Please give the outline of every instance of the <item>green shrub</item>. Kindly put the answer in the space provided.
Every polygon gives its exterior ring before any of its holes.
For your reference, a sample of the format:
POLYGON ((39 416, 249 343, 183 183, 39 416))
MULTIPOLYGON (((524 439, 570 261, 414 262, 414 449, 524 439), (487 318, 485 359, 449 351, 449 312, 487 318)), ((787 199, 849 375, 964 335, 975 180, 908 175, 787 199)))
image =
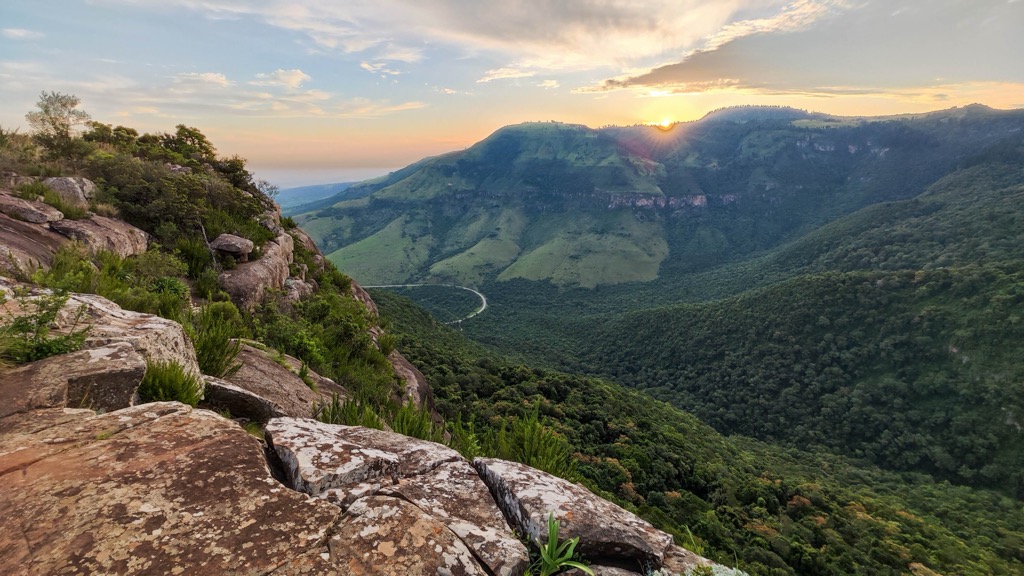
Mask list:
POLYGON ((31 362, 53 356, 77 351, 81 348, 89 331, 89 327, 77 328, 86 313, 84 307, 79 309, 71 326, 65 334, 51 335, 51 326, 68 299, 67 293, 58 291, 32 298, 27 291, 15 291, 13 295, 20 311, 18 315, 6 315, 0 328, 0 360, 17 364, 31 362))
POLYGON ((524 417, 516 417, 509 426, 504 421, 498 430, 484 436, 484 452, 498 458, 519 462, 569 480, 577 479, 576 463, 571 446, 567 440, 542 424, 539 419, 539 407, 535 406, 534 410, 524 417))
POLYGON ((179 238, 175 244, 175 251, 178 256, 186 265, 188 276, 194 279, 199 280, 204 273, 210 271, 210 266, 213 262, 213 257, 209 247, 203 239, 196 237, 179 238))
POLYGON ((172 361, 166 362, 157 362, 147 361, 147 369, 138 391, 143 402, 177 401, 195 407, 204 396, 204 384, 197 376, 187 373, 182 365, 172 361))
POLYGON ((217 300, 216 295, 222 292, 217 271, 211 268, 205 268, 193 282, 193 293, 199 297, 213 300, 217 300))
POLYGON ((586 565, 573 559, 575 548, 578 544, 579 536, 564 541, 560 546, 558 538, 560 523, 553 514, 549 514, 547 522, 548 533, 546 542, 535 542, 539 552, 539 556, 535 565, 539 576, 551 576, 570 568, 574 568, 586 574, 594 576, 594 572, 586 565))
POLYGON ((226 302, 218 302, 205 305, 189 314, 188 323, 189 332, 193 342, 201 371, 205 374, 220 378, 229 377, 241 368, 241 363, 234 362, 242 346, 237 338, 242 335, 242 329, 238 320, 239 314, 234 305, 226 302))
POLYGON ((435 424, 430 413, 424 408, 418 408, 411 400, 396 410, 389 422, 393 431, 408 436, 439 443, 444 443, 444 427, 435 424))
POLYGON ((33 201, 37 201, 47 193, 53 191, 48 186, 39 181, 29 183, 18 186, 15 192, 15 196, 25 200, 33 201))
POLYGON ((347 398, 343 400, 338 394, 332 394, 330 401, 320 400, 314 403, 312 417, 324 423, 366 427, 377 429, 384 429, 384 423, 370 404, 360 401, 347 398))
POLYGON ((88 212, 86 208, 68 202, 55 191, 46 187, 46 191, 43 194, 43 202, 58 210, 63 214, 65 219, 74 220, 84 219, 88 216, 88 212))

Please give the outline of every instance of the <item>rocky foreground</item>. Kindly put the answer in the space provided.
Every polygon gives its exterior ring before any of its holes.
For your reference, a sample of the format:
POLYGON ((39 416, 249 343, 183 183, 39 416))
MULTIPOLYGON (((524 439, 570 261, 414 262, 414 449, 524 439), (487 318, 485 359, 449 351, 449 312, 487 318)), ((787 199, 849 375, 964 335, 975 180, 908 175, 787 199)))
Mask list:
MULTIPOLYGON (((194 352, 179 324, 153 316, 126 311, 96 295, 71 295, 67 311, 84 307, 91 331, 84 350, 23 365, 0 374, 0 516, 8 525, 0 536, 0 574, 368 574, 521 575, 529 568, 529 554, 520 537, 543 540, 549 513, 562 520, 561 538, 580 537, 579 550, 600 574, 638 574, 658 567, 680 573, 708 561, 673 544, 670 536, 581 487, 518 463, 483 458, 470 462, 448 447, 380 430, 324 424, 307 418, 310 388, 281 365, 269 361, 254 347, 243 356, 247 367, 228 382, 207 378, 207 405, 218 410, 229 404, 232 416, 264 424, 265 436, 259 439, 217 412, 174 403, 134 404, 147 360, 173 360, 196 371, 194 352), (271 364, 280 370, 277 387, 267 387, 271 364)), ((11 291, 16 283, 4 280, 0 289, 11 291)))

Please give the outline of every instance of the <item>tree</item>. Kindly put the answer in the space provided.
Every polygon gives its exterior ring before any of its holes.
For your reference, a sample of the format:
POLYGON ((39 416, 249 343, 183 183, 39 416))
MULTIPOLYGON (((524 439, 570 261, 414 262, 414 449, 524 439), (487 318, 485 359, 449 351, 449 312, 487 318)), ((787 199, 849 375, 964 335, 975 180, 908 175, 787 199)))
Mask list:
POLYGON ((166 134, 162 135, 162 145, 167 149, 180 155, 186 159, 200 162, 204 161, 209 162, 215 160, 216 150, 207 138, 196 128, 178 124, 174 135, 166 134))
POLYGON ((78 126, 83 125, 90 120, 90 115, 84 111, 77 109, 81 99, 74 95, 43 91, 37 103, 38 111, 33 111, 26 114, 26 119, 32 129, 32 135, 34 140, 49 151, 54 156, 60 158, 71 158, 74 150, 74 141, 78 126))

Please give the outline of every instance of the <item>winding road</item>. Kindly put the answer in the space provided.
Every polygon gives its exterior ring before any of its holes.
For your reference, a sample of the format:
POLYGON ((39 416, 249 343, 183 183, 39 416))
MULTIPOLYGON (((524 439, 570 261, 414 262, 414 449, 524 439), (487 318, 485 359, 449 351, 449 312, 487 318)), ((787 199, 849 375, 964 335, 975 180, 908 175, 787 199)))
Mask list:
POLYGON ((483 312, 488 307, 486 296, 482 293, 472 288, 458 285, 448 284, 428 284, 422 283, 420 284, 404 284, 382 285, 373 285, 363 286, 363 288, 411 288, 427 286, 437 286, 461 289, 471 292, 479 298, 481 303, 480 307, 470 314, 462 318, 453 321, 445 322, 445 324, 457 324, 474 317, 483 312))

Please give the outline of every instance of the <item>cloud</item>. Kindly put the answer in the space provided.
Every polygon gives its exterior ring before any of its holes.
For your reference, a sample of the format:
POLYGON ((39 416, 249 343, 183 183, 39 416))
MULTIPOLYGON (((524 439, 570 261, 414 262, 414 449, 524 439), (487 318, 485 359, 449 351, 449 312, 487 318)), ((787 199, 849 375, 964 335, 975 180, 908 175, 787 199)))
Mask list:
POLYGON ((219 89, 230 87, 234 84, 223 73, 203 72, 205 73, 190 72, 188 73, 178 73, 173 78, 173 82, 176 90, 188 92, 205 90, 210 88, 219 89))
MULTIPOLYGON (((161 5, 192 10, 213 18, 250 18, 300 35, 321 49, 356 54, 371 62, 418 62, 440 47, 454 49, 463 55, 484 56, 499 66, 541 71, 573 71, 655 64, 697 48, 732 22, 754 14, 769 21, 786 8, 786 0, 578 0, 570 3, 535 0, 502 3, 467 0, 266 0, 167 0, 161 5)), ((801 10, 791 10, 810 18, 814 5, 832 5, 839 0, 797 0, 801 10)), ((96 0, 146 7, 150 0, 96 0)), ((739 34, 744 30, 737 28, 728 33, 739 34)))
POLYGON ((1024 82, 1024 71, 1017 60, 1024 49, 1024 36, 1019 33, 1018 24, 1024 20, 1024 3, 1009 4, 1002 0, 978 0, 970 3, 953 0, 901 0, 898 4, 875 1, 844 9, 802 2, 792 4, 790 10, 767 20, 752 20, 725 27, 702 48, 692 52, 676 63, 660 66, 643 73, 611 78, 582 91, 629 89, 667 93, 691 93, 726 89, 750 91, 765 94, 794 94, 828 96, 856 94, 909 94, 936 86, 983 82, 1024 82))
POLYGON ((389 68, 387 64, 383 62, 372 63, 364 61, 360 63, 360 68, 374 74, 379 74, 383 76, 391 75, 393 76, 400 75, 402 72, 389 68))
POLYGON ((44 34, 39 32, 25 29, 11 28, 5 28, 0 30, 0 34, 5 38, 17 40, 29 40, 43 38, 44 34))
POLYGON ((256 74, 256 80, 248 82, 250 85, 259 86, 268 86, 283 87, 292 90, 296 90, 301 87, 303 83, 312 79, 310 76, 299 69, 291 69, 289 70, 279 69, 271 73, 260 73, 256 74))
POLYGON ((520 70, 520 69, 505 67, 486 71, 483 77, 477 80, 478 83, 484 83, 497 80, 530 77, 534 76, 536 73, 532 71, 520 70))
POLYGON ((537 86, 546 89, 551 89, 558 88, 560 85, 558 81, 549 79, 550 80, 545 80, 537 84, 537 86))

